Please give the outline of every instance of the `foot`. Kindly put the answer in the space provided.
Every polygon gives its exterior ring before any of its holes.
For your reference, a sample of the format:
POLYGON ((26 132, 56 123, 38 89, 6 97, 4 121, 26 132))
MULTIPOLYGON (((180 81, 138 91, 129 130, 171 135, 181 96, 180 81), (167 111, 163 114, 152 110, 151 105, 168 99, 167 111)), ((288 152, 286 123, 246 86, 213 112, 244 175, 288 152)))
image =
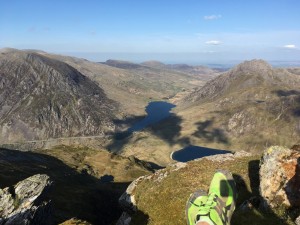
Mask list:
POLYGON ((190 225, 195 225, 197 221, 197 214, 199 211, 199 207, 206 203, 207 199, 207 193, 203 190, 199 190, 190 195, 188 202, 187 200, 186 208, 186 212, 187 224, 190 225))
POLYGON ((234 181, 232 176, 230 172, 224 170, 220 170, 215 173, 211 183, 208 195, 202 195, 197 197, 191 198, 194 196, 198 196, 194 194, 191 196, 187 205, 187 211, 188 225, 194 225, 198 222, 205 222, 211 225, 229 225, 234 210, 236 205, 237 193, 234 181))

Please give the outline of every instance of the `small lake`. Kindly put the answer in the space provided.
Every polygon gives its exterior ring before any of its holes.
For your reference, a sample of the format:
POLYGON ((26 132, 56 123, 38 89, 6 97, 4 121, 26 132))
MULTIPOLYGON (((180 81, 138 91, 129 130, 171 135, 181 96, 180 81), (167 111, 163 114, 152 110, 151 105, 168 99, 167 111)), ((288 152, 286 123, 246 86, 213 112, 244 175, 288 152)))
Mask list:
POLYGON ((153 101, 155 102, 151 102, 146 106, 145 110, 147 114, 147 116, 140 121, 136 123, 126 131, 117 134, 116 138, 120 140, 130 136, 133 132, 138 132, 151 125, 153 125, 167 118, 171 115, 172 115, 171 110, 177 106, 175 105, 167 102, 161 101, 153 101))
POLYGON ((215 149, 197 146, 189 146, 177 151, 175 151, 172 155, 172 159, 177 161, 180 162, 187 162, 195 159, 213 155, 222 154, 231 153, 230 151, 222 150, 215 149))
POLYGON ((145 109, 147 116, 143 119, 135 124, 130 128, 129 127, 128 132, 132 132, 139 131, 143 129, 148 126, 152 125, 170 116, 172 108, 176 107, 176 106, 170 103, 161 101, 156 101, 158 102, 150 102, 146 108, 145 109))

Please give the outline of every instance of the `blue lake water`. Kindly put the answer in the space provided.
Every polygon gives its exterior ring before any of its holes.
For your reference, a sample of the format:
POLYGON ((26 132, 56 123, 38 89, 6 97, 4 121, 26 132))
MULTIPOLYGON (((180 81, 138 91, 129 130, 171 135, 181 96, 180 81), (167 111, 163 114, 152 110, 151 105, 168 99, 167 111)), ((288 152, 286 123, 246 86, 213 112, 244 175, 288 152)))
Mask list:
POLYGON ((140 131, 149 126, 157 123, 167 118, 172 114, 171 110, 176 107, 176 105, 166 102, 160 101, 156 101, 154 102, 150 102, 145 109, 147 116, 140 121, 136 123, 126 131, 121 133, 116 134, 116 139, 123 139, 130 136, 133 132, 137 132, 140 131))
POLYGON ((222 150, 215 149, 197 146, 189 146, 177 151, 172 154, 172 159, 177 161, 180 162, 185 162, 190 161, 195 159, 213 155, 230 153, 230 151, 222 150))
POLYGON ((133 125, 132 127, 128 129, 128 132, 132 132, 139 131, 150 125, 154 124, 170 116, 172 108, 176 107, 176 106, 170 103, 161 101, 156 101, 158 102, 150 102, 146 108, 145 110, 147 114, 147 116, 142 120, 133 125))

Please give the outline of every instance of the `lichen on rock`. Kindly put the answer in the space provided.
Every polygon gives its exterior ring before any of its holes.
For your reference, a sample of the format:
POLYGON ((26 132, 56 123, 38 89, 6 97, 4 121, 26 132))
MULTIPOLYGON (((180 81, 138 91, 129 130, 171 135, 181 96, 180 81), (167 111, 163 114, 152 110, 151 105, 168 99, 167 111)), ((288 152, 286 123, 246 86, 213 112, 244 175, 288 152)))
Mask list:
POLYGON ((275 208, 281 206, 283 206, 287 208, 292 207, 300 207, 300 152, 298 151, 278 146, 274 146, 269 148, 265 151, 261 161, 260 170, 260 193, 264 200, 263 203, 263 207, 266 208, 270 207, 275 208))

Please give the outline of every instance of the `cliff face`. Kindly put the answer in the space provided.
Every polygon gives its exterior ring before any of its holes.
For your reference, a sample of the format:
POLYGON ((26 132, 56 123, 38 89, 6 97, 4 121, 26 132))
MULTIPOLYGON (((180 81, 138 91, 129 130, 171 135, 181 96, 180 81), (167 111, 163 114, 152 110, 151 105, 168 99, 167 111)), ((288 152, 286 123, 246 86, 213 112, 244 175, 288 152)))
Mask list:
POLYGON ((47 175, 43 175, 37 174, 17 183, 15 186, 2 189, 0 189, 0 224, 3 225, 36 225, 41 224, 50 225, 52 221, 51 218, 51 206, 50 201, 44 201, 45 195, 52 183, 47 175))
POLYGON ((15 142, 25 140, 43 139, 59 137, 94 135, 102 135, 107 131, 111 131, 114 127, 112 120, 117 112, 117 107, 116 103, 108 99, 101 88, 95 83, 72 67, 62 62, 34 53, 18 51, 10 51, 0 53, 0 128, 0 142, 15 142))
POLYGON ((185 224, 185 204, 190 194, 199 189, 208 190, 211 180, 216 169, 226 169, 232 172, 238 191, 238 196, 237 206, 231 224, 293 224, 299 210, 299 202, 298 189, 300 181, 297 173, 299 165, 298 160, 299 152, 285 148, 275 146, 266 150, 260 162, 260 157, 243 152, 232 154, 219 155, 207 157, 186 163, 179 163, 171 165, 165 169, 158 171, 152 175, 141 177, 134 181, 120 199, 120 203, 124 211, 117 225, 153 224, 157 225, 178 224, 185 224))

